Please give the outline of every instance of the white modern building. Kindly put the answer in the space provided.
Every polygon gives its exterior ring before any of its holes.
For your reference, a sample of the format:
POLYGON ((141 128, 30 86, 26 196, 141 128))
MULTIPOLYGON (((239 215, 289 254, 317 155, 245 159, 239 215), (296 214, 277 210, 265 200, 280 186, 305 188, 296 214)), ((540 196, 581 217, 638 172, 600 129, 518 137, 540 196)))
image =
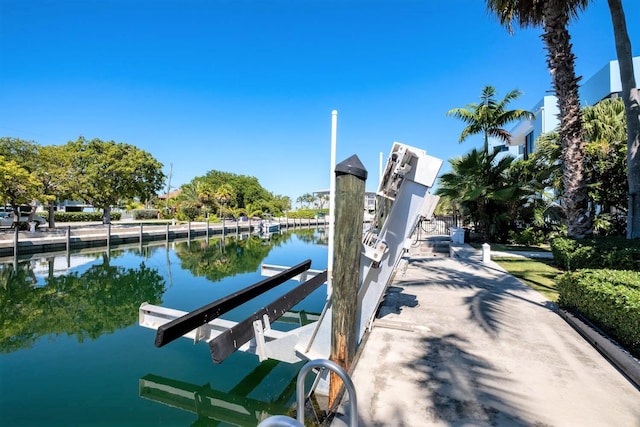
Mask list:
MULTIPOLYGON (((325 189, 313 192, 313 196, 318 200, 323 200, 322 204, 318 201, 314 202, 314 208, 329 208, 329 199, 330 191, 325 189)), ((375 211, 376 207, 376 192, 367 191, 365 194, 364 207, 365 211, 370 213, 375 211)))
MULTIPOLYGON (((535 118, 531 120, 523 120, 516 124, 510 131, 512 138, 510 145, 505 145, 496 140, 490 141, 490 146, 496 148, 500 147, 504 153, 520 159, 527 159, 530 154, 535 151, 535 140, 544 133, 555 131, 559 124, 557 100, 555 96, 550 95, 542 98, 530 111, 535 114, 535 118)), ((607 64, 579 87, 580 103, 584 106, 594 105, 603 99, 618 97, 622 90, 618 61, 614 60, 607 64)), ((634 57, 633 62, 636 84, 640 83, 640 57, 634 57)))

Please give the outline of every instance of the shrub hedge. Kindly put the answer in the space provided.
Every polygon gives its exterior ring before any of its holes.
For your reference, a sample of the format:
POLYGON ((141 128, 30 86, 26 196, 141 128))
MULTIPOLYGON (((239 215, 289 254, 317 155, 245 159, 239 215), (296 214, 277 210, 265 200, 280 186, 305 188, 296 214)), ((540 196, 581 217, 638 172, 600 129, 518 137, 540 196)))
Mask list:
MULTIPOLYGON (((58 211, 54 212, 54 222, 81 222, 98 221, 102 221, 103 212, 67 212, 58 211)), ((121 212, 111 212, 111 221, 117 221, 121 219, 121 212)), ((44 215, 42 216, 48 217, 48 215, 44 215)))
POLYGON ((569 271, 585 268, 598 268, 620 270, 631 270, 640 271, 640 239, 627 239, 623 237, 597 237, 599 238, 577 240, 568 238, 556 238, 551 241, 551 247, 555 263, 564 269, 569 271))
POLYGON ((640 357, 640 272, 634 271, 608 270, 594 270, 587 269, 574 272, 568 272, 559 276, 557 280, 557 286, 559 293, 558 305, 585 317, 637 357, 640 357))
POLYGON ((157 209, 136 209, 132 211, 132 215, 134 220, 157 219, 159 218, 159 210, 157 209))
POLYGON ((288 212, 286 217, 293 219, 314 219, 319 214, 326 216, 330 213, 328 209, 299 209, 297 210, 288 212))

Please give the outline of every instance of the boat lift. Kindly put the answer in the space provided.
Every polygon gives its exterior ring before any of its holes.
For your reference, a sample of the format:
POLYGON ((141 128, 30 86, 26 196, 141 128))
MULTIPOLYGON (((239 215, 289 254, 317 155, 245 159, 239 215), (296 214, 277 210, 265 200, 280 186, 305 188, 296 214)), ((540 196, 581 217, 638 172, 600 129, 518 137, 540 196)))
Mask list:
MULTIPOLYGON (((292 363, 304 360, 328 359, 330 354, 331 332, 331 299, 329 295, 322 313, 317 320, 286 332, 271 329, 272 323, 286 315, 291 308, 327 281, 328 271, 311 270, 311 261, 307 260, 291 268, 280 266, 262 265, 262 273, 266 279, 191 312, 186 312, 144 303, 139 307, 139 322, 141 326, 157 330, 155 344, 158 348, 180 337, 208 342, 214 363, 220 363, 237 349, 256 354, 261 361, 269 358, 292 363), (220 318, 224 313, 289 280, 300 280, 300 285, 239 323, 220 318)), ((411 237, 420 218, 431 218, 439 197, 428 194, 434 183, 443 161, 427 155, 424 150, 395 142, 392 147, 377 194, 388 201, 388 212, 378 210, 375 224, 382 224, 380 228, 367 231, 363 238, 360 266, 357 315, 357 344, 371 327, 377 310, 399 262, 411 243, 411 237)))

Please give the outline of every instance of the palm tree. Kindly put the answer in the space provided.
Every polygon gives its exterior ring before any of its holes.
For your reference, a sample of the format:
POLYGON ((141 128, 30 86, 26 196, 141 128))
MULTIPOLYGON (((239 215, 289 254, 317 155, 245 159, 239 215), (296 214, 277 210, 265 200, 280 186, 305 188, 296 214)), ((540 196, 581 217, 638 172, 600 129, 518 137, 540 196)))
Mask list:
POLYGON ((524 119, 532 119, 534 114, 525 110, 504 110, 508 103, 519 97, 522 93, 517 90, 512 90, 506 95, 502 101, 498 102, 494 99, 496 92, 495 88, 491 86, 485 86, 481 95, 481 102, 469 104, 463 108, 455 108, 448 111, 446 115, 451 115, 459 119, 468 124, 463 130, 458 141, 461 143, 469 136, 482 133, 484 138, 484 152, 488 154, 488 141, 489 137, 494 137, 507 144, 511 142, 511 134, 502 127, 512 122, 524 119))
POLYGON ((219 204, 219 212, 221 217, 225 216, 224 215, 223 209, 226 208, 227 204, 233 204, 234 198, 235 198, 235 194, 234 190, 232 186, 228 184, 222 184, 216 191, 214 195, 215 200, 217 200, 219 204))
POLYGON ((622 87, 622 96, 625 106, 627 129, 627 177, 629 198, 628 203, 627 226, 627 238, 631 239, 640 237, 640 92, 636 86, 633 65, 631 45, 627 31, 626 22, 621 0, 608 0, 613 26, 616 49, 619 64, 622 87))
MULTIPOLYGON (((585 140, 584 172, 588 182, 590 214, 590 218, 597 220, 597 216, 616 214, 616 227, 625 220, 618 220, 620 212, 626 212, 627 200, 627 184, 626 143, 625 110, 622 99, 605 99, 594 105, 582 108, 582 117, 585 140)), ((536 150, 529 159, 527 167, 531 172, 533 181, 541 188, 553 189, 556 194, 561 194, 563 190, 561 163, 562 152, 560 139, 557 133, 552 132, 541 135, 536 141, 536 150)), ((624 229, 623 225, 618 228, 624 229)))
POLYGON ((563 182, 564 187, 563 200, 567 218, 567 233, 569 237, 583 238, 592 234, 592 224, 588 212, 588 194, 586 178, 583 172, 584 142, 581 113, 578 92, 578 78, 575 73, 575 56, 572 51, 568 26, 570 19, 576 17, 578 13, 586 8, 591 0, 487 0, 488 9, 496 15, 502 25, 512 32, 514 22, 521 27, 543 26, 542 38, 548 51, 547 62, 558 101, 560 125, 559 132, 562 144, 563 182))
POLYGON ((514 159, 509 155, 496 160, 499 153, 495 152, 488 155, 483 151, 473 150, 464 156, 449 161, 452 168, 451 172, 442 175, 439 179, 439 185, 435 194, 447 198, 453 204, 460 206, 467 221, 475 223, 478 227, 485 241, 504 240, 515 218, 512 214, 512 207, 516 205, 518 200, 525 197, 523 183, 511 179, 509 172, 510 167, 514 159))

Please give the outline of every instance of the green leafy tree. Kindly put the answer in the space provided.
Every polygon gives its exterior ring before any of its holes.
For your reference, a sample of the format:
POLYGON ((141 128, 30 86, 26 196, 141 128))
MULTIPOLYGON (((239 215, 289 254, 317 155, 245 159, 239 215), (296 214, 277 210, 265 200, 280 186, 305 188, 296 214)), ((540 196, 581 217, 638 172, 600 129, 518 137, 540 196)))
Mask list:
POLYGON ((110 211, 112 206, 116 206, 119 201, 137 197, 142 200, 147 200, 162 188, 165 176, 162 172, 162 164, 155 160, 152 155, 129 144, 93 139, 88 141, 81 136, 77 141, 69 143, 68 148, 74 152, 72 163, 78 178, 75 194, 95 207, 103 209, 104 214, 103 219, 104 224, 110 223, 110 211))
POLYGON ((482 91, 480 103, 472 103, 463 108, 454 108, 446 113, 468 124, 463 130, 459 139, 460 144, 470 136, 477 134, 482 134, 484 142, 484 151, 488 154, 488 146, 489 136, 508 144, 511 140, 511 134, 504 127, 510 123, 523 119, 529 119, 534 117, 533 113, 522 109, 510 110, 506 109, 507 105, 512 101, 518 98, 522 93, 517 90, 512 90, 499 102, 495 100, 496 91, 494 87, 490 86, 486 86, 482 91))
POLYGON ((234 206, 236 201, 234 188, 229 184, 222 184, 215 192, 214 197, 218 203, 219 213, 222 218, 228 213, 224 211, 229 205, 234 206))
MULTIPOLYGON (((583 119, 587 143, 585 149, 586 156, 585 163, 585 170, 588 175, 590 184, 589 189, 591 212, 592 217, 596 219, 597 215, 611 217, 619 213, 625 212, 628 206, 628 186, 626 181, 627 171, 627 136, 625 122, 625 109, 623 101, 619 98, 604 100, 595 105, 583 108, 583 119)), ((612 218, 613 222, 622 225, 617 227, 619 232, 623 230, 626 218, 617 218, 612 218)))
POLYGON ((25 141, 17 138, 3 137, 0 141, 0 191, 2 195, 4 204, 10 204, 14 213, 14 225, 19 221, 19 205, 32 205, 30 220, 34 213, 36 207, 32 203, 43 195, 43 187, 37 178, 36 172, 38 152, 38 145, 31 141, 25 141))
POLYGON ((589 0, 486 0, 488 8, 511 33, 515 24, 521 27, 542 26, 543 30, 542 38, 548 51, 547 64, 552 77, 553 84, 558 101, 560 125, 559 134, 562 142, 563 188, 563 201, 567 219, 567 232, 569 237, 583 238, 592 234, 592 226, 588 211, 588 191, 586 177, 583 171, 584 143, 578 88, 578 80, 575 71, 575 56, 572 51, 568 26, 570 19, 574 18, 589 5, 589 0))
MULTIPOLYGON (((619 232, 624 229, 624 219, 618 216, 611 218, 618 213, 625 213, 627 208, 626 161, 626 134, 624 105, 621 99, 606 99, 593 106, 583 107, 582 112, 585 141, 584 173, 589 183, 588 192, 591 219, 599 224, 607 223, 619 232)), ((529 159, 528 166, 532 174, 531 182, 541 188, 552 190, 556 197, 563 193, 562 166, 562 145, 558 133, 552 132, 541 135, 536 141, 536 150, 529 159)))
POLYGON ((182 187, 183 193, 176 199, 179 208, 183 213, 188 209, 195 216, 199 211, 199 206, 204 206, 204 201, 199 195, 198 186, 205 185, 209 192, 208 197, 211 202, 211 206, 216 208, 219 213, 222 206, 226 213, 233 212, 237 215, 245 214, 250 217, 255 216, 261 216, 265 211, 277 215, 290 208, 290 199, 285 196, 274 195, 261 186, 257 178, 253 177, 214 170, 203 176, 194 178, 191 182, 182 187), (223 205, 221 197, 224 193, 225 203, 223 205))
POLYGON ((49 221, 49 228, 55 228, 54 213, 54 204, 55 200, 60 200, 71 199, 73 196, 73 190, 77 177, 73 169, 71 160, 73 157, 69 150, 67 145, 57 146, 52 145, 48 146, 39 146, 37 153, 35 173, 43 188, 43 194, 40 201, 48 205, 49 221))
POLYGON ((272 204, 273 202, 274 211, 277 212, 285 212, 290 211, 292 206, 290 197, 286 196, 278 195, 274 195, 272 204))
POLYGON ((6 161, 0 155, 0 191, 3 195, 4 200, 11 205, 14 213, 14 226, 17 226, 20 217, 19 206, 29 204, 42 194, 42 189, 41 184, 34 175, 22 167, 12 160, 6 161))

